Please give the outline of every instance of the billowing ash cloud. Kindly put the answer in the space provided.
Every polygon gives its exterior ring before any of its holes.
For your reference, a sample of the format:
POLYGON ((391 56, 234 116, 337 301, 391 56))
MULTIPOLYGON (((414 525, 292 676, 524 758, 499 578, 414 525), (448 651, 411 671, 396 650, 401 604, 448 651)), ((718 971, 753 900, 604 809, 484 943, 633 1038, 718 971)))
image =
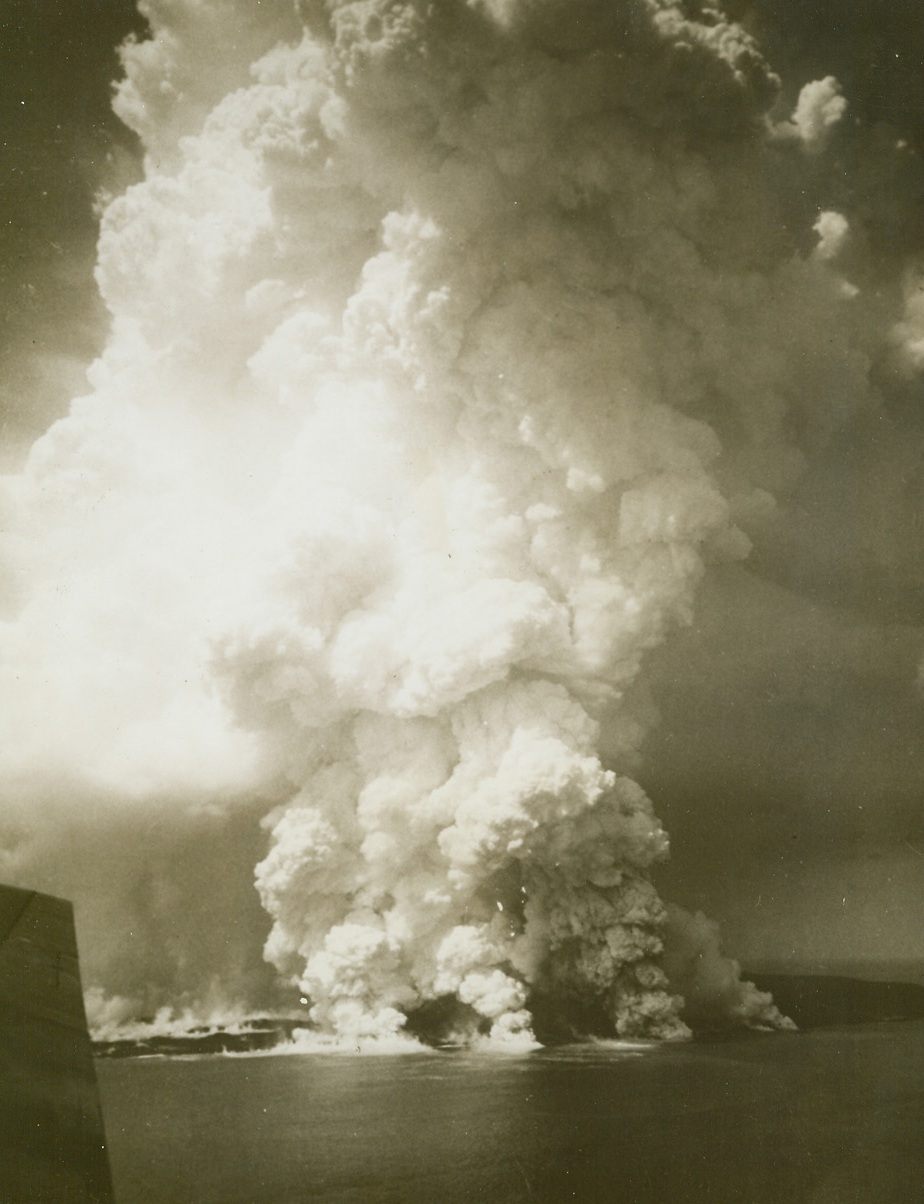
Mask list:
MULTIPOLYGON (((177 899, 158 903, 158 924, 177 928, 161 962, 176 967, 182 1002, 208 1000, 226 971, 232 998, 246 975, 182 935, 212 924, 189 850, 201 857, 206 879, 240 874, 243 858, 209 835, 264 815, 269 844, 255 880, 271 922, 267 958, 311 1000, 316 1023, 352 1037, 389 1035, 437 1000, 453 1032, 528 1035, 531 999, 597 1010, 622 1035, 678 1036, 682 990, 695 1010, 778 1024, 771 1002, 737 979, 706 919, 667 912, 649 877, 669 846, 649 800, 631 776, 647 721, 628 695, 652 649, 689 617, 707 564, 740 558, 813 449, 873 400, 868 380, 871 348, 886 341, 901 361, 921 357, 917 294, 868 307, 838 267, 850 244, 849 217, 820 203, 804 225, 791 221, 803 172, 815 180, 846 104, 833 77, 807 84, 792 115, 776 110, 777 81, 749 36, 714 7, 655 0, 527 0, 267 3, 147 0, 152 40, 128 46, 116 111, 143 136, 147 178, 111 204, 103 219, 97 279, 113 318, 109 345, 91 371, 92 391, 36 445, 22 475, 8 482, 11 622, 3 629, 5 693, 16 698, 0 756, 20 828, 6 839, 8 872, 37 866, 52 823, 122 834, 125 863, 140 864, 154 823, 189 836, 177 899), (53 784, 63 801, 37 819, 36 803, 53 784)), ((117 952, 90 958, 102 986, 149 1008, 162 1001, 123 972, 117 952)))

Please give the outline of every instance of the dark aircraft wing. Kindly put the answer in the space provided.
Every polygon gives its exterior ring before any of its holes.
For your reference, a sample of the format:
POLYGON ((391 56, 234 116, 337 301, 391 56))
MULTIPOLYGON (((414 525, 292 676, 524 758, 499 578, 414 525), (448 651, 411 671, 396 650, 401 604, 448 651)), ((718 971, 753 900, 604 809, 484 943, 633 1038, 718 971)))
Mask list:
POLYGON ((66 900, 0 885, 0 1199, 6 1204, 112 1204, 113 1198, 101 1112, 80 981, 72 906, 66 900))

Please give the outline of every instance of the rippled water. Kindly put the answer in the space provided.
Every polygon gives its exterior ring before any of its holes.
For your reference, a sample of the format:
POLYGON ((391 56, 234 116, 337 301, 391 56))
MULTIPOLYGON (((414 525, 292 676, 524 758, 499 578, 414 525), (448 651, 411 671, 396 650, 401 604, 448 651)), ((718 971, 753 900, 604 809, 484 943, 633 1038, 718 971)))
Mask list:
POLYGON ((913 1022, 636 1050, 574 1046, 511 1056, 441 1053, 394 1056, 310 1055, 102 1061, 97 1065, 118 1204, 296 1204, 303 1201, 441 1204, 445 1202, 598 1201, 761 1204, 779 1201, 890 1204, 924 1200, 924 1023, 913 1022))

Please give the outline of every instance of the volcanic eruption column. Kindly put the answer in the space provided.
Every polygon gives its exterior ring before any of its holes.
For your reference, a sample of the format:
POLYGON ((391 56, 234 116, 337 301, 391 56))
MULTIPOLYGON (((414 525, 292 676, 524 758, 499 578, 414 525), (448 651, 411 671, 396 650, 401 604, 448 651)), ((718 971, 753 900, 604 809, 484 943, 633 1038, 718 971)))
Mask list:
MULTIPOLYGON (((630 775, 646 725, 631 692, 647 652, 688 619, 706 564, 748 555, 747 523, 800 473, 800 441, 821 440, 868 396, 867 369, 850 316, 855 294, 835 270, 848 222, 835 212, 793 233, 778 194, 803 160, 817 160, 846 105, 833 78, 805 87, 791 120, 769 118, 779 86, 748 35, 712 6, 654 0, 483 0, 262 3, 146 0, 154 38, 128 47, 116 110, 145 140, 147 178, 111 203, 103 219, 98 280, 114 319, 109 347, 91 372, 95 391, 32 453, 31 476, 87 457, 139 507, 123 539, 148 531, 173 551, 177 598, 164 595, 193 667, 206 659, 242 740, 256 738, 260 777, 284 800, 266 820, 271 842, 255 881, 273 923, 266 956, 312 1000, 314 1021, 353 1039, 394 1034, 421 1003, 453 996, 458 1030, 529 1039, 531 993, 594 1003, 623 1035, 677 1036, 686 1030, 660 962, 668 927, 699 956, 679 988, 752 1022, 780 1023, 774 1007, 719 959, 708 923, 666 910, 648 876, 669 845, 648 798, 630 775)), ((181 725, 185 712, 174 697, 163 705, 181 725)))

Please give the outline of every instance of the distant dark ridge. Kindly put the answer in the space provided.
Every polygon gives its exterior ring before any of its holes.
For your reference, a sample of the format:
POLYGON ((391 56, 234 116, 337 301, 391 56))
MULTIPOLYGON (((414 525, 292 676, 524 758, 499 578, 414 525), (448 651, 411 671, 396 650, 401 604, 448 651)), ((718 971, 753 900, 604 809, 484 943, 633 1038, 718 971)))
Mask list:
POLYGON ((754 983, 759 990, 771 993, 778 1008, 802 1029, 807 1029, 844 1024, 916 1019, 924 1017, 924 986, 907 982, 872 981, 842 976, 744 973, 743 977, 754 983))

